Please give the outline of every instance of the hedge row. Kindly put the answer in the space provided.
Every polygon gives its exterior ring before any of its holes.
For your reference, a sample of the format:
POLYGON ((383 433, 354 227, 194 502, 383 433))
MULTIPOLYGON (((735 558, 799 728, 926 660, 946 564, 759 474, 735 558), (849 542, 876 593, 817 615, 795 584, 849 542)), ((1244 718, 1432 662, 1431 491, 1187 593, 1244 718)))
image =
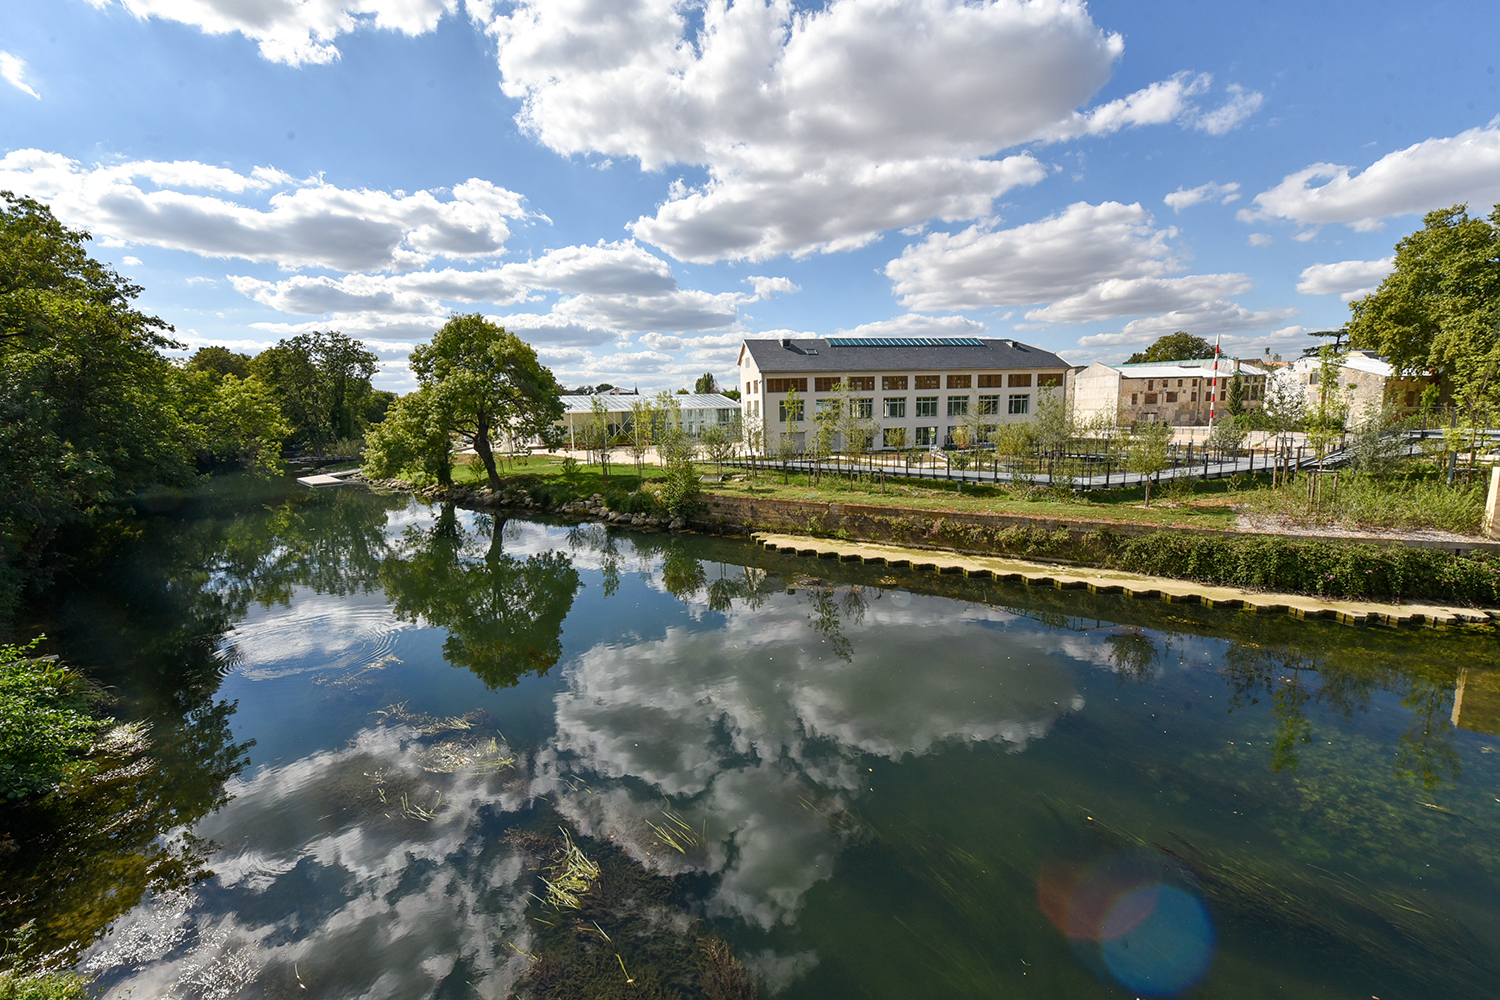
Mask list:
MULTIPOLYGON (((1428 600, 1448 604, 1500 607, 1500 559, 1485 553, 1460 556, 1440 550, 1264 535, 1213 535, 1165 530, 1129 536, 1102 530, 1080 535, 1037 528, 1013 527, 988 531, 954 525, 951 540, 971 549, 986 534, 987 548, 1005 554, 1062 558, 1082 564, 1245 589, 1319 595, 1332 598, 1387 600, 1428 600)), ((937 536, 950 535, 939 527, 937 536)))

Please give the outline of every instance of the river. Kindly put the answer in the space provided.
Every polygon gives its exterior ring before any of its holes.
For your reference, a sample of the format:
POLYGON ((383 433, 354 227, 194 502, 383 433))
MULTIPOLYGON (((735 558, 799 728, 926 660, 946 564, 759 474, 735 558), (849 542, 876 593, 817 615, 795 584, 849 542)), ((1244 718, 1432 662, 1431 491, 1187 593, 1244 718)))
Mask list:
POLYGON ((1444 997, 1489 995, 1500 965, 1500 722, 1495 633, 1392 632, 989 583, 764 553, 749 542, 495 517, 344 487, 314 492, 242 484, 173 500, 113 560, 63 586, 37 617, 61 653, 111 686, 117 715, 148 722, 153 743, 4 858, 11 921, 35 917, 44 943, 90 976, 100 997, 504 997, 520 987, 542 996, 768 996, 791 998, 1444 997), (601 871, 574 909, 552 894, 568 842, 601 871))

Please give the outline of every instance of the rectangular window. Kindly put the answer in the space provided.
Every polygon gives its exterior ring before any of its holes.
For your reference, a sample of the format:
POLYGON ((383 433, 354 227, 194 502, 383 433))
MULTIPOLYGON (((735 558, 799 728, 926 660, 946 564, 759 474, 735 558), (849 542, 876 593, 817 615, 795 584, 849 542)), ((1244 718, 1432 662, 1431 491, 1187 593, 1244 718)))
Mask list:
POLYGON ((875 380, 874 376, 846 376, 848 387, 851 391, 873 391, 875 387, 875 380))
POLYGON ((917 375, 915 378, 915 389, 935 389, 940 388, 941 376, 935 375, 917 375))
POLYGON ((936 444, 936 434, 937 430, 936 426, 915 427, 915 444, 919 447, 931 447, 936 444))
POLYGON ((807 392, 807 378, 778 378, 766 380, 766 388, 769 393, 782 393, 792 391, 807 392))
POLYGON ((814 380, 814 390, 817 392, 833 392, 838 391, 841 387, 841 377, 816 377, 814 380))
POLYGON ((916 397, 915 417, 937 417, 937 411, 938 397, 916 397))
POLYGON ((1025 387, 1031 387, 1032 383, 1032 374, 1011 374, 1008 378, 1008 387, 1012 388, 1025 387))
POLYGON ((967 389, 972 387, 972 375, 947 375, 947 389, 967 389))
POLYGON ((1145 405, 1155 405, 1158 401, 1156 392, 1147 392, 1144 396, 1144 401, 1145 405))
POLYGON ((895 419, 904 419, 906 415, 906 400, 903 396, 902 398, 886 398, 884 401, 884 410, 886 418, 895 419))
POLYGON ((755 399, 752 403, 752 416, 758 417, 760 414, 760 401, 755 399))
POLYGON ((1177 399, 1178 393, 1174 391, 1165 392, 1165 402, 1170 403, 1177 403, 1177 399))
POLYGON ((789 407, 787 400, 782 399, 779 406, 780 416, 780 421, 784 423, 789 421, 800 421, 804 419, 804 400, 798 399, 789 407))
POLYGON ((869 398, 857 398, 851 400, 850 404, 851 416, 860 419, 873 419, 873 399, 869 398))
POLYGON ((1135 393, 1131 393, 1131 406, 1137 405, 1138 401, 1138 395, 1135 393))
POLYGON ((908 387, 908 376, 882 376, 882 389, 888 391, 893 391, 906 390, 908 387))
POLYGON ((982 374, 978 376, 978 388, 1000 388, 1004 386, 1004 376, 999 374, 982 374))
POLYGON ((980 415, 998 415, 1000 412, 999 395, 980 395, 978 398, 978 411, 980 415))
POLYGON ((1181 388, 1183 386, 1184 380, 1182 379, 1178 379, 1177 382, 1177 387, 1181 388))
POLYGON ((820 399, 816 401, 816 412, 821 419, 827 415, 837 416, 839 412, 839 401, 836 399, 820 399))
POLYGON ((945 444, 962 446, 960 435, 962 428, 955 425, 948 425, 945 441, 945 444))
POLYGON ((1011 394, 1008 398, 1008 412, 1013 415, 1029 413, 1029 394, 1011 394))
POLYGON ((883 447, 900 449, 906 447, 906 428, 883 428, 883 447))
POLYGON ((949 396, 947 399, 947 416, 961 416, 968 413, 969 405, 969 397, 965 396, 949 396))
POLYGON ((759 392, 760 380, 756 379, 753 384, 755 388, 754 390, 757 394, 759 392))
POLYGON ((1064 375, 1061 373, 1047 373, 1038 375, 1037 385, 1041 388, 1059 388, 1063 386, 1064 382, 1064 375))
POLYGON ((1193 391, 1190 395, 1190 402, 1198 402, 1198 393, 1193 391))
POLYGON ((1148 392, 1155 390, 1154 380, 1148 380, 1146 388, 1148 392))

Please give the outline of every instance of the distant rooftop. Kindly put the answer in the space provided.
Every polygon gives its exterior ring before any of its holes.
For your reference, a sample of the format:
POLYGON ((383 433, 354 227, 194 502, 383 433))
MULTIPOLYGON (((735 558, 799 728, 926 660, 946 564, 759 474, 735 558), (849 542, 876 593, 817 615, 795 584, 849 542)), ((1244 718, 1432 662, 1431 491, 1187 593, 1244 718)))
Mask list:
MULTIPOLYGON (((628 412, 636 401, 652 402, 651 397, 634 394, 613 395, 605 393, 584 395, 563 395, 561 399, 566 413, 591 413, 594 399, 600 399, 607 412, 628 412)), ((677 394, 672 397, 683 410, 739 408, 740 404, 727 396, 716 394, 677 394)))

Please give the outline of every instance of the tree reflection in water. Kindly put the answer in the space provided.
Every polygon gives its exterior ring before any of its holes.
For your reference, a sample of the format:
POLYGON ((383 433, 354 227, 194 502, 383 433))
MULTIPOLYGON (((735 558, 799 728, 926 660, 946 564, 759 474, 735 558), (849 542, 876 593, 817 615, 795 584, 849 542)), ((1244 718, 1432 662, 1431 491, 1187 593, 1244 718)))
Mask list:
POLYGON ((472 670, 490 689, 516 685, 525 674, 542 675, 561 657, 561 629, 582 581, 567 555, 555 550, 521 560, 503 553, 504 519, 477 514, 472 529, 462 526, 451 505, 443 505, 433 527, 407 529, 382 564, 379 577, 398 617, 444 628, 449 633, 442 649, 449 663, 472 670))
POLYGON ((1379 691, 1399 693, 1402 705, 1413 711, 1411 724, 1401 737, 1396 757, 1396 775, 1429 790, 1457 780, 1461 768, 1452 741, 1451 713, 1456 670, 1450 667, 1405 663, 1392 665, 1326 650, 1311 651, 1293 644, 1274 646, 1232 641, 1226 651, 1223 675, 1231 690, 1231 710, 1257 704, 1262 693, 1269 695, 1276 724, 1272 763, 1273 771, 1295 771, 1300 762, 1297 747, 1312 744, 1313 726, 1307 715, 1308 705, 1321 705, 1347 719, 1367 711, 1379 691))

